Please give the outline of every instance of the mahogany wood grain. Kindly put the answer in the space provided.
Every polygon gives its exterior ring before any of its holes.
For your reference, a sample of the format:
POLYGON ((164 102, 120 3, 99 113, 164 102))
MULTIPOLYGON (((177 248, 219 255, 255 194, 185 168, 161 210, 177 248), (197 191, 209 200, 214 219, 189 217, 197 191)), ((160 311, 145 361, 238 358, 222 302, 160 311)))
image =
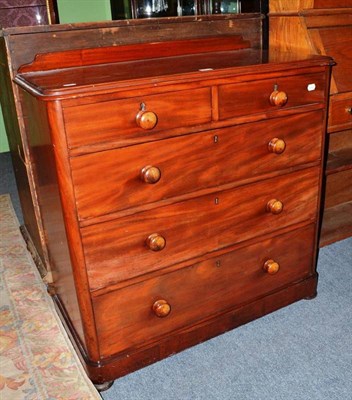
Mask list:
POLYGON ((99 343, 103 357, 143 345, 146 340, 150 342, 189 325, 194 324, 232 308, 240 306, 293 282, 306 278, 312 274, 311 262, 313 255, 314 226, 309 226, 301 230, 271 238, 217 258, 213 258, 177 271, 95 298, 94 307, 97 320, 99 343), (153 311, 153 305, 159 298, 165 299, 171 307, 171 311, 166 318, 158 318, 153 311), (263 271, 264 264, 269 258, 274 258, 280 262, 280 270, 274 276, 263 271), (289 243, 290 252, 286 251, 289 243), (123 314, 117 311, 123 309, 123 314))
POLYGON ((148 43, 113 46, 96 49, 83 49, 49 53, 37 54, 33 63, 21 66, 19 70, 20 73, 39 71, 44 71, 57 68, 58 62, 61 68, 67 68, 81 66, 111 63, 138 60, 143 60, 155 58, 172 57, 188 54, 206 53, 226 51, 231 51, 250 47, 250 42, 243 40, 243 36, 238 35, 230 36, 219 36, 196 39, 177 40, 158 42, 154 41, 148 43))
POLYGON ((24 87, 34 95, 50 101, 53 97, 72 100, 66 103, 77 105, 82 97, 88 96, 105 95, 112 93, 116 96, 118 92, 126 90, 125 97, 132 97, 131 90, 149 89, 149 94, 163 86, 177 83, 179 87, 188 84, 188 88, 199 87, 199 81, 205 81, 205 87, 211 79, 219 79, 215 84, 222 83, 220 79, 228 79, 233 82, 256 80, 257 66, 261 64, 262 73, 268 72, 268 78, 273 77, 286 76, 314 72, 320 73, 326 62, 332 59, 313 56, 308 56, 305 61, 300 61, 300 57, 289 53, 273 56, 256 49, 245 49, 236 51, 188 55, 147 60, 69 68, 60 70, 32 72, 16 75, 14 81, 24 87), (281 63, 289 63, 290 71, 281 63), (131 70, 134 70, 134 79, 131 79, 131 70), (76 103, 71 101, 77 97, 76 103), (253 72, 253 77, 249 76, 253 72))
POLYGON ((319 175, 316 167, 254 184, 185 201, 111 221, 82 228, 81 233, 90 285, 91 289, 95 289, 163 268, 181 261, 225 247, 306 220, 315 220, 316 213, 319 175), (144 243, 148 236, 156 231, 166 239, 166 246, 161 252, 154 252, 147 249, 144 243), (274 197, 278 199, 284 204, 283 212, 277 215, 266 212, 266 203, 274 197))
POLYGON ((74 147, 111 140, 118 136, 130 138, 132 136, 143 139, 149 132, 137 125, 136 117, 144 103, 146 111, 151 111, 157 115, 157 125, 152 129, 153 133, 178 127, 196 125, 211 121, 211 92, 209 88, 200 88, 202 89, 189 90, 144 96, 128 99, 74 107, 65 109, 64 115, 69 146, 74 147))
POLYGON ((273 119, 262 122, 209 131, 155 142, 76 157, 70 159, 79 217, 85 219, 144 204, 205 188, 218 186, 235 181, 240 182, 245 179, 254 178, 258 179, 262 175, 269 172, 276 172, 320 159, 322 111, 318 111, 273 119), (140 178, 140 172, 149 165, 153 165, 160 170, 160 178, 156 184, 146 184, 140 178), (268 145, 277 134, 286 142, 286 151, 279 155, 269 152, 268 145), (91 178, 94 174, 94 190, 92 190, 91 178), (260 167, 256 161, 261 160, 260 167))
POLYGON ((288 98, 286 102, 279 108, 297 107, 324 101, 325 78, 320 74, 297 75, 294 79, 285 77, 284 78, 270 79, 263 81, 254 81, 244 84, 225 85, 219 87, 219 118, 224 119, 250 113, 256 113, 262 111, 267 111, 279 106, 270 104, 270 97, 273 91, 277 89, 286 93, 288 98), (311 91, 308 90, 308 85, 315 85, 315 89, 311 91))

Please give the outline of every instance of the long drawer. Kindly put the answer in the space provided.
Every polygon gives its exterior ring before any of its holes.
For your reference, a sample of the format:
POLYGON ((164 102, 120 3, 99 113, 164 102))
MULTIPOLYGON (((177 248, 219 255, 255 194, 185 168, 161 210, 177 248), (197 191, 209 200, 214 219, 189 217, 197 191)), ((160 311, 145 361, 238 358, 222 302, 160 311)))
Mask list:
POLYGON ((223 85, 219 87, 219 115, 220 119, 225 119, 245 115, 271 111, 275 109, 297 107, 315 103, 323 102, 325 97, 325 77, 322 73, 312 74, 298 75, 294 77, 281 77, 270 79, 254 81, 238 84, 223 85), (287 95, 287 102, 281 106, 275 105, 275 101, 279 101, 283 100, 282 93, 287 95), (273 105, 270 100, 271 96, 276 91, 280 93, 276 100, 272 98, 273 105))
POLYGON ((134 146, 75 157, 71 159, 72 175, 79 216, 81 220, 144 204, 206 188, 214 187, 231 182, 254 178, 266 174, 317 160, 321 157, 321 124, 323 116, 321 111, 300 114, 285 118, 278 118, 261 122, 221 129, 134 146), (94 190, 90 183, 94 176, 94 190))
POLYGON ((315 220, 317 207, 319 180, 319 166, 261 182, 226 191, 204 196, 135 214, 131 216, 81 228, 81 232, 88 275, 91 289, 96 289, 168 266, 261 235, 266 234, 305 220, 315 220), (280 209, 279 204, 283 205, 282 211, 277 213, 280 209), (276 203, 276 208, 271 207, 276 203))
POLYGON ((64 116, 68 143, 70 148, 117 140, 121 142, 125 139, 130 141, 132 137, 137 141, 142 141, 151 133, 181 127, 186 127, 211 122, 211 89, 208 87, 196 89, 136 97, 131 98, 70 107, 64 110, 64 116), (144 110, 151 117, 155 117, 156 126, 151 128, 151 122, 147 114, 145 122, 148 126, 148 130, 137 124, 137 116, 144 110))
POLYGON ((167 274, 94 298, 94 308, 99 344, 102 355, 106 356, 126 350, 132 347, 145 344, 176 330, 195 324, 212 316, 265 295, 286 285, 305 278, 313 273, 314 224, 305 228, 275 237, 221 256, 213 258, 171 273, 167 274))

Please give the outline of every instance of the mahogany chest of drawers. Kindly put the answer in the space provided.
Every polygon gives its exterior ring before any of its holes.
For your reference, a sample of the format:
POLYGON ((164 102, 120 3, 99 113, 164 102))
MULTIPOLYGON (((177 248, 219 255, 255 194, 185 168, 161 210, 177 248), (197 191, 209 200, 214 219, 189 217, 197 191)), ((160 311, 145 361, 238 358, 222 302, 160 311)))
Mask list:
POLYGON ((52 294, 93 382, 102 384, 296 301, 316 295, 317 276, 316 264, 327 95, 331 60, 326 57, 316 56, 299 59, 284 55, 272 59, 259 49, 254 49, 239 36, 234 36, 139 44, 93 49, 88 53, 76 51, 40 55, 32 65, 22 67, 15 80, 21 88, 21 101, 45 235, 53 271, 52 294))

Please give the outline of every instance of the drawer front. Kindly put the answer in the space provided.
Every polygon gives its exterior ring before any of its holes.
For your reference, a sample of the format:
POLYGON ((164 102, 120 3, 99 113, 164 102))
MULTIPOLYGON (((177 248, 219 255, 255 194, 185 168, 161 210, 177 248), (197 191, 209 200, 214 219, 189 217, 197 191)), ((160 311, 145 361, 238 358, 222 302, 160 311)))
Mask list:
POLYGON ((81 232, 90 286, 95 289, 153 271, 251 238, 274 231, 298 222, 308 220, 315 220, 318 196, 319 168, 316 167, 264 181, 259 183, 200 197, 166 206, 157 208, 115 220, 82 228, 81 232), (274 214, 267 210, 268 203, 275 199, 283 203, 282 213, 274 214))
POLYGON ((64 114, 68 142, 70 148, 104 142, 117 141, 122 144, 126 141, 143 142, 148 134, 180 127, 184 127, 205 123, 211 121, 211 88, 198 89, 136 97, 128 99, 118 100, 78 106, 65 109, 64 114), (143 127, 139 126, 136 119, 138 113, 140 117, 139 122, 143 127), (156 125, 152 128, 154 114, 156 125))
MULTIPOLYGON (((221 120, 234 117, 289 108, 294 107, 303 106, 324 101, 325 91, 325 75, 320 73, 318 74, 310 74, 286 77, 280 77, 272 79, 254 81, 238 84, 223 85, 219 87, 219 117, 221 120), (278 92, 284 92, 287 96, 287 102, 281 106, 271 104, 270 97, 277 87, 278 92)), ((276 101, 282 100, 281 94, 276 101)), ((274 103, 274 96, 272 100, 274 103)))
POLYGON ((138 205, 152 202, 201 189, 250 178, 320 159, 321 153, 322 128, 323 114, 319 111, 311 113, 296 115, 286 118, 279 118, 262 122, 227 128, 150 143, 80 156, 71 159, 72 171, 79 216, 84 219, 109 213, 138 205), (274 153, 281 149, 275 138, 282 140, 286 143, 283 153, 274 153), (94 175, 94 190, 92 190, 91 179, 94 175), (268 144, 276 143, 275 149, 268 144))
POLYGON ((312 272, 314 233, 314 225, 303 229, 279 236, 199 263, 98 297, 93 300, 99 344, 103 357, 151 342, 178 329, 187 327, 227 310, 259 298, 286 285, 309 276, 312 272), (266 273, 264 265, 274 267, 270 271, 275 274, 266 273), (169 305, 172 309, 164 318, 157 316, 167 314, 169 305), (163 308, 153 306, 157 301, 163 308), (266 262, 272 259, 276 264, 266 262))
POLYGON ((340 130, 352 128, 352 95, 346 98, 347 97, 342 98, 338 96, 331 96, 330 99, 328 127, 329 132, 334 132, 340 130))

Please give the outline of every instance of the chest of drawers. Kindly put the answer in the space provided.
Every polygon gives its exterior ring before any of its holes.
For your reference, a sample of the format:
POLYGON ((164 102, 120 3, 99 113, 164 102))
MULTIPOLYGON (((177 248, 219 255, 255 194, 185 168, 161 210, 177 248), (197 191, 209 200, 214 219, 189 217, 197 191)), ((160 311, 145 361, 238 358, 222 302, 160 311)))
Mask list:
POLYGON ((141 57, 132 45, 106 49, 104 58, 115 52, 115 60, 86 63, 77 51, 37 57, 34 63, 21 69, 15 80, 19 86, 25 124, 36 181, 36 188, 54 280, 50 290, 93 383, 102 384, 296 301, 315 296, 317 282, 316 263, 327 94, 331 59, 319 56, 298 59, 283 55, 272 60, 259 49, 253 49, 237 35, 221 39, 230 48, 209 50, 214 38, 198 40, 143 44, 141 57), (59 60, 65 68, 45 68, 51 59, 59 60), (68 65, 76 56, 81 66, 68 65))

